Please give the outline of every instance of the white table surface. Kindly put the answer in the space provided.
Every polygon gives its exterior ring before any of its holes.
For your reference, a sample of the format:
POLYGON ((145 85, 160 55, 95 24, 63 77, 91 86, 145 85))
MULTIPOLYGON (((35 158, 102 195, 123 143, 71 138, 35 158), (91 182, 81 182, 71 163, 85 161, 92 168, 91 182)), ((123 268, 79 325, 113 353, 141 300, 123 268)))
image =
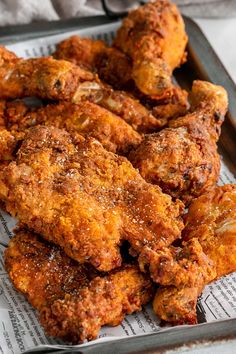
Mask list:
POLYGON ((236 18, 231 19, 194 19, 203 31, 206 36, 222 62, 236 84, 236 18))

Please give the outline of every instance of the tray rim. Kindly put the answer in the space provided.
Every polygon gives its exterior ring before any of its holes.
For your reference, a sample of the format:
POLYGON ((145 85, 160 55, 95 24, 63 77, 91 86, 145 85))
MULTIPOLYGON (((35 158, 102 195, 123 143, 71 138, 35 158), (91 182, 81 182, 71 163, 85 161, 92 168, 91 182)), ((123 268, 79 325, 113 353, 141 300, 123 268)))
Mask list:
MULTIPOLYGON (((182 346, 192 346, 196 349, 203 344, 207 344, 222 343, 226 341, 236 344, 236 318, 220 320, 210 323, 205 323, 192 326, 174 327, 171 331, 157 332, 130 338, 124 338, 102 343, 95 343, 83 348, 70 347, 69 349, 43 349, 29 350, 24 353, 38 352, 36 353, 79 353, 84 354, 88 353, 92 354, 99 353, 107 354, 113 352, 118 354, 139 353, 164 353, 170 349, 179 351, 182 346)), ((236 139, 236 86, 225 68, 197 23, 192 19, 183 15, 190 42, 188 46, 189 51, 195 52, 196 60, 198 63, 203 79, 210 81, 216 84, 220 84, 224 86, 228 92, 230 101, 228 119, 231 130, 234 146, 236 139), (204 53, 208 53, 204 61, 204 53), (222 74, 215 76, 217 72, 222 74), (213 60, 214 66, 211 60, 213 60)), ((59 34, 100 25, 115 23, 120 19, 113 20, 109 18, 105 15, 80 18, 75 18, 64 20, 59 20, 48 22, 38 22, 25 25, 7 26, 0 29, 0 45, 6 45, 37 38, 59 34)), ((227 147, 223 144, 223 148, 230 154, 227 147)))

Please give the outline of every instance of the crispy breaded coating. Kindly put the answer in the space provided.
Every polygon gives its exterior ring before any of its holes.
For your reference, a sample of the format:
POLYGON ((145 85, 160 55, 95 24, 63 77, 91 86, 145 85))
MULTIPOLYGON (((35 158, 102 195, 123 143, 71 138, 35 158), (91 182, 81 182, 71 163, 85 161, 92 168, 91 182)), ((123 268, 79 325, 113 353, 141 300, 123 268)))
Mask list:
POLYGON ((224 118, 228 108, 228 96, 226 90, 221 86, 210 83, 205 81, 195 80, 193 83, 191 91, 189 97, 191 105, 191 109, 189 110, 193 113, 169 121, 169 127, 171 128, 186 127, 191 134, 192 135, 197 135, 202 129, 204 136, 205 134, 209 135, 209 139, 213 141, 218 141, 221 131, 221 127, 224 121, 224 118))
POLYGON ((147 96, 142 94, 135 86, 132 76, 132 59, 115 47, 107 47, 104 42, 93 40, 89 38, 82 38, 78 36, 73 36, 57 44, 57 49, 53 56, 58 59, 63 59, 98 73, 100 79, 109 84, 117 90, 125 90, 133 93, 135 97, 139 98, 144 105, 152 108, 152 113, 158 120, 159 124, 158 128, 165 126, 170 119, 186 114, 188 107, 187 92, 174 85, 169 89, 165 90, 164 94, 157 96, 147 96))
POLYGON ((6 104, 6 108, 4 112, 7 126, 10 131, 22 131, 36 125, 40 124, 49 126, 53 126, 64 129, 74 134, 78 133, 86 137, 93 137, 100 141, 107 150, 121 154, 125 154, 140 143, 142 139, 140 135, 129 125, 124 120, 103 108, 95 104, 86 101, 76 104, 68 102, 62 102, 35 109, 27 109, 27 106, 21 101, 11 102, 6 104))
POLYGON ((162 193, 159 187, 146 183, 139 174, 126 159, 106 151, 98 141, 91 138, 85 140, 78 136, 75 144, 69 134, 56 128, 39 126, 30 130, 17 153, 17 159, 1 172, 0 181, 0 190, 1 198, 5 201, 8 212, 36 232, 41 234, 47 239, 61 246, 68 256, 82 263, 89 263, 101 271, 108 271, 121 265, 120 246, 125 239, 130 243, 132 255, 138 255, 146 245, 155 250, 170 244, 179 237, 183 226, 181 217, 183 206, 180 201, 173 203, 170 197, 162 193))
POLYGON ((1 162, 6 161, 12 161, 14 158, 14 151, 16 150, 17 144, 17 140, 15 136, 10 132, 8 130, 0 129, 0 160, 1 162))
POLYGON ((134 81, 132 77, 132 62, 131 58, 121 51, 114 47, 107 47, 97 56, 96 61, 96 67, 99 77, 105 82, 109 84, 113 87, 118 90, 126 90, 131 91, 135 86, 134 81))
POLYGON ((54 59, 60 59, 69 61, 90 71, 96 71, 96 64, 97 56, 106 49, 106 44, 101 40, 94 40, 88 37, 83 38, 77 35, 76 36, 72 36, 66 39, 61 42, 56 46, 56 50, 53 54, 54 59))
POLYGON ((88 286, 89 282, 97 276, 98 272, 92 267, 80 264, 70 258, 58 247, 45 241, 32 232, 26 229, 18 229, 11 240, 8 247, 5 252, 5 267, 15 288, 26 296, 29 302, 39 311, 46 306, 48 306, 58 299, 63 299, 66 294, 76 294, 80 288, 88 286))
POLYGON ((131 88, 134 84, 131 76, 132 64, 131 59, 122 52, 113 47, 109 47, 102 41, 89 38, 82 38, 77 35, 68 38, 64 40, 57 45, 55 53, 53 53, 54 58, 59 59, 67 60, 77 65, 98 73, 100 79, 109 84, 114 88, 119 90, 131 88))
POLYGON ((152 108, 152 113, 161 123, 162 127, 167 126, 168 122, 175 118, 183 116, 187 114, 189 108, 188 97, 188 93, 184 90, 177 86, 173 86, 170 90, 166 90, 165 94, 161 98, 160 96, 155 98, 155 96, 150 97, 151 104, 152 108))
POLYGON ((132 75, 137 87, 144 93, 150 95, 161 95, 164 91, 172 86, 171 79, 171 75, 173 70, 186 60, 185 49, 187 41, 183 20, 175 4, 172 3, 167 0, 157 0, 159 1, 150 2, 130 12, 127 17, 123 20, 122 26, 118 30, 113 45, 132 58, 133 62, 132 75))
POLYGON ((62 60, 58 61, 50 57, 45 58, 27 59, 13 58, 10 60, 5 60, 5 57, 9 52, 2 47, 0 53, 0 95, 2 99, 11 99, 29 96, 36 96, 42 98, 72 100, 75 93, 80 86, 84 83, 96 80, 94 74, 68 62, 62 60))
POLYGON ((159 130, 162 126, 162 119, 155 118, 153 114, 135 98, 131 95, 122 91, 106 91, 104 90, 95 102, 105 108, 109 110, 117 115, 121 117, 136 130, 140 133, 150 133, 159 130))
POLYGON ((47 334, 75 343, 96 338, 101 327, 106 324, 117 325, 122 321, 125 315, 136 311, 140 311, 142 306, 152 299, 154 289, 150 280, 140 272, 135 264, 125 265, 111 273, 99 275, 91 266, 79 264, 68 257, 60 248, 44 241, 30 231, 20 230, 12 239, 5 253, 5 266, 16 289, 24 294, 28 300, 38 311, 43 326, 47 334))
POLYGON ((153 287, 149 278, 142 274, 137 266, 130 265, 114 271, 109 275, 102 278, 98 277, 91 281, 88 287, 80 290, 77 295, 70 295, 61 300, 55 301, 50 307, 45 307, 41 314, 41 322, 48 334, 68 340, 73 343, 77 343, 86 339, 91 340, 96 338, 99 330, 105 324, 112 326, 118 326, 126 315, 141 310, 141 306, 149 302, 153 296, 153 287))
POLYGON ((183 249, 173 248, 171 250, 160 252, 159 257, 155 253, 156 261, 156 274, 160 284, 166 285, 158 289, 154 302, 154 311, 164 320, 175 324, 192 323, 197 323, 196 308, 197 299, 206 284, 222 276, 230 273, 236 271, 236 244, 235 240, 236 226, 236 185, 232 184, 213 188, 192 202, 186 217, 186 226, 183 232, 183 249))
POLYGON ((50 57, 46 58, 26 59, 15 58, 10 61, 4 61, 4 57, 12 53, 1 47, 0 54, 0 99, 10 99, 21 98, 27 96, 34 96, 47 99, 67 101, 74 103, 79 103, 85 100, 88 100, 101 106, 109 110, 123 119, 135 129, 139 132, 147 132, 154 131, 160 127, 160 122, 153 116, 151 112, 147 109, 136 99, 122 91, 113 91, 112 88, 102 83, 95 74, 64 60, 57 60, 50 57))
POLYGON ((170 128, 165 129, 158 133, 147 135, 138 148, 131 152, 129 158, 135 168, 138 168, 141 174, 149 183, 153 183, 159 185, 165 193, 169 194, 174 198, 179 198, 188 203, 194 198, 198 196, 217 182, 220 170, 220 158, 217 152, 217 147, 216 142, 218 139, 220 131, 220 127, 224 119, 228 103, 226 91, 221 87, 206 82, 196 81, 193 84, 192 96, 197 91, 196 106, 193 106, 194 111, 186 116, 171 120, 169 124, 170 128))
MULTIPOLYGON (((103 42, 77 36, 73 36, 58 44, 56 52, 53 54, 55 58, 67 60, 77 65, 90 69, 90 70, 98 73, 100 79, 109 84, 114 88, 118 90, 127 90, 132 92, 135 96, 139 98, 144 105, 150 107, 153 115, 158 121, 150 120, 150 129, 141 130, 148 133, 158 129, 166 125, 170 119, 184 115, 187 111, 188 106, 187 93, 186 91, 174 85, 169 89, 165 90, 164 94, 157 96, 147 96, 142 94, 139 90, 135 89, 134 81, 131 76, 132 68, 132 62, 130 58, 122 52, 114 47, 107 47, 103 42)), ((123 117, 130 117, 130 112, 128 111, 122 114, 123 117)), ((137 129, 135 123, 132 118, 129 118, 135 129, 137 129)), ((122 106, 126 105, 125 104, 124 100, 122 100, 122 106)), ((129 101, 127 106, 132 106, 129 101)))

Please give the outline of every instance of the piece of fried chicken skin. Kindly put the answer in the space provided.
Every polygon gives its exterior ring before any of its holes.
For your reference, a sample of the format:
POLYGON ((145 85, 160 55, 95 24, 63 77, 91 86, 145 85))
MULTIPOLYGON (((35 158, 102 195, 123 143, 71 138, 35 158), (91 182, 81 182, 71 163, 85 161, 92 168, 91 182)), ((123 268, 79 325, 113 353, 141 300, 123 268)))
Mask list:
POLYGON ((131 95, 123 91, 115 91, 109 86, 101 82, 96 74, 74 64, 64 60, 56 60, 51 57, 28 59, 22 59, 16 57, 4 47, 0 47, 0 99, 17 99, 29 96, 34 96, 42 99, 67 101, 74 103, 79 103, 87 100, 101 106, 119 116, 139 132, 145 133, 155 131, 161 127, 161 122, 153 116, 151 111, 150 111, 131 95))
POLYGON ((5 267, 15 288, 25 295, 27 299, 38 312, 42 324, 47 334, 75 343, 96 338, 101 327, 106 324, 114 326, 120 324, 126 314, 130 314, 136 311, 140 311, 142 306, 153 298, 154 290, 151 280, 140 272, 137 264, 125 264, 120 268, 110 273, 100 275, 92 266, 79 264, 67 256, 60 248, 45 241, 32 232, 25 229, 17 230, 16 235, 11 240, 5 252, 5 267))
POLYGON ((130 253, 134 256, 138 256, 146 245, 155 250, 169 245, 180 236, 183 225, 182 217, 183 205, 180 201, 174 203, 169 195, 163 194, 160 188, 145 182, 138 172, 127 159, 106 151, 98 141, 92 138, 85 139, 81 136, 71 136, 65 131, 52 127, 38 126, 30 129, 17 152, 17 158, 0 172, 0 192, 1 198, 5 203, 7 211, 13 216, 17 217, 21 222, 50 241, 60 245, 69 256, 81 263, 89 263, 101 271, 109 271, 120 266, 122 261, 120 247, 125 240, 131 245, 130 253))
POLYGON ((182 117, 173 120, 169 122, 169 127, 157 133, 147 135, 137 149, 130 152, 129 159, 135 168, 138 168, 141 174, 146 181, 159 185, 165 193, 169 194, 174 198, 180 198, 187 204, 194 198, 200 195, 211 186, 216 184, 218 180, 220 169, 220 158, 217 152, 217 147, 216 143, 220 134, 220 128, 224 119, 228 104, 227 94, 224 88, 204 81, 194 81, 190 98, 192 105, 192 112, 182 117))
POLYGON ((112 46, 119 49, 129 56, 132 60, 132 77, 140 91, 148 95, 162 95, 164 91, 172 86, 171 77, 173 70, 184 62, 186 58, 185 49, 187 42, 187 37, 183 20, 175 4, 167 0, 159 0, 150 2, 131 11, 123 21, 122 25, 118 30, 112 46))
POLYGON ((86 137, 94 137, 108 150, 118 154, 125 155, 133 148, 140 144, 142 139, 141 135, 122 119, 109 111, 93 103, 86 101, 75 104, 65 101, 55 104, 50 104, 46 106, 38 108, 30 108, 22 101, 15 101, 11 102, 7 102, 2 113, 8 130, 12 132, 23 132, 31 127, 41 124, 41 125, 52 126, 64 129, 73 134, 80 134, 86 137))
POLYGON ((236 184, 213 187, 213 188, 193 201, 186 217, 186 224, 183 234, 183 243, 181 248, 166 249, 166 251, 160 252, 159 257, 155 253, 156 261, 156 281, 163 285, 157 291, 153 306, 156 313, 159 317, 168 322, 175 324, 182 324, 187 323, 192 324, 197 323, 196 309, 197 299, 205 285, 219 278, 232 272, 236 271, 236 199, 236 184))

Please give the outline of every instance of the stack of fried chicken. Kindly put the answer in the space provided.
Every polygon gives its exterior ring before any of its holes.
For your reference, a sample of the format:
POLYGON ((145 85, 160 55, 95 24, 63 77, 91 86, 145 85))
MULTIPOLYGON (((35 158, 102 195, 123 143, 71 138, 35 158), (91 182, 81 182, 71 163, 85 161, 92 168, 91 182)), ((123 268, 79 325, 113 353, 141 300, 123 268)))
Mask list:
POLYGON ((126 315, 141 310, 142 306, 153 300, 154 311, 162 319, 173 324, 196 323, 196 309, 197 299, 205 285, 221 276, 236 270, 236 245, 235 241, 236 219, 236 185, 216 186, 219 177, 220 161, 216 145, 227 108, 227 94, 223 88, 204 81, 194 81, 190 95, 172 82, 172 71, 186 61, 185 51, 187 40, 183 20, 176 6, 167 0, 156 0, 134 10, 124 19, 111 47, 100 41, 75 36, 60 43, 52 57, 22 60, 5 48, 0 48, 0 198, 7 212, 19 220, 19 225, 5 253, 5 265, 13 284, 37 310, 46 333, 72 343, 95 339, 102 325, 118 325, 126 315), (42 100, 39 107, 28 106, 25 97, 36 97, 42 100))

